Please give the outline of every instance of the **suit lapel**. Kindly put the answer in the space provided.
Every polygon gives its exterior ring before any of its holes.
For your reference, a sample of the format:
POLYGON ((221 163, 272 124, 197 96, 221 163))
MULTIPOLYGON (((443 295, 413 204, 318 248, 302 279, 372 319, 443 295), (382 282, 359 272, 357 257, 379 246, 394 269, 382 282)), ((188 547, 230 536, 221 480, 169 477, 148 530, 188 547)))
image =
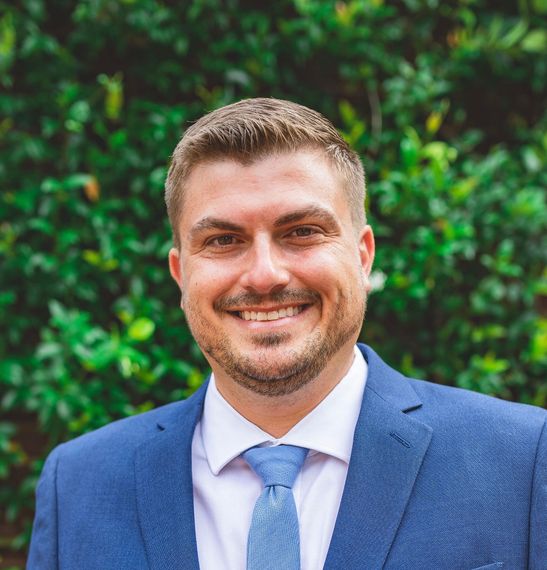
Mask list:
POLYGON ((158 423, 158 431, 138 448, 135 457, 135 472, 137 507, 138 516, 146 551, 151 570, 198 570, 199 566, 195 533, 191 461, 191 445, 195 427, 201 416, 205 390, 205 385, 196 394, 186 401, 169 408, 158 423))
MULTIPOLYGON (((360 346, 368 363, 368 378, 360 414, 356 428, 351 459, 344 492, 324 570, 352 568, 380 569, 384 565, 431 438, 431 428, 406 414, 422 405, 407 380, 389 367, 368 347, 360 346)), ((151 570, 199 570, 195 531, 191 461, 191 445, 195 427, 201 416, 206 385, 191 398, 167 408, 158 424, 158 431, 138 448, 135 457, 135 474, 138 517, 151 570)))
POLYGON ((416 394, 406 379, 390 368, 368 347, 360 346, 368 363, 369 369, 362 407, 356 428, 350 464, 339 512, 324 570, 338 570, 342 568, 365 568, 375 570, 383 567, 392 544, 432 435, 430 427, 412 418, 405 413, 422 405, 416 394))

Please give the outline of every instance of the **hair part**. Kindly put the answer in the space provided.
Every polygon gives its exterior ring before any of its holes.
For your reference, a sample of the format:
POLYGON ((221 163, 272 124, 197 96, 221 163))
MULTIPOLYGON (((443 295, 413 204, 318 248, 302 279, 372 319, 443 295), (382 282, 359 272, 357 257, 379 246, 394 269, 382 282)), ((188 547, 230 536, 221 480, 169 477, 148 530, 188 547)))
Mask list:
POLYGON ((185 185, 193 169, 200 163, 231 158, 247 166, 270 155, 296 152, 302 150, 317 150, 323 153, 338 173, 346 193, 355 229, 360 230, 366 222, 364 206, 365 192, 365 174, 360 158, 339 134, 331 122, 317 112, 304 106, 288 101, 270 98, 254 98, 243 100, 210 112, 190 126, 174 150, 165 185, 165 201, 172 230, 175 247, 180 248, 179 224, 184 201, 185 185))

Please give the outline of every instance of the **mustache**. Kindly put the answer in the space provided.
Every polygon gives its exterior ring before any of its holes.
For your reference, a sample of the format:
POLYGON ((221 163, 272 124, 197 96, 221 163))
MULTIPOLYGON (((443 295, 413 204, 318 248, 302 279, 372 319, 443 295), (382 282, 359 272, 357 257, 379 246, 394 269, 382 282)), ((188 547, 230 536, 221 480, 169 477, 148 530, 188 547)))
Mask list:
POLYGON ((234 307, 241 309, 247 306, 252 307, 267 306, 269 305, 297 303, 302 304, 311 304, 320 301, 320 295, 315 291, 304 289, 293 289, 289 290, 285 290, 265 295, 249 292, 243 292, 237 295, 223 297, 214 302, 214 309, 218 311, 227 311, 234 307))

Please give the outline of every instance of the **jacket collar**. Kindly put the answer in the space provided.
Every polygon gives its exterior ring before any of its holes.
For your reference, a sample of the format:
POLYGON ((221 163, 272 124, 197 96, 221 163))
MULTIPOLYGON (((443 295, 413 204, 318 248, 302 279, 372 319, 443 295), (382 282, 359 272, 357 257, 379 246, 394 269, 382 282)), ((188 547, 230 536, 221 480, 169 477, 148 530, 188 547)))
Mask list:
POLYGON ((201 417, 206 387, 206 383, 188 400, 165 408, 165 412, 157 423, 157 432, 137 449, 135 456, 135 472, 137 507, 137 512, 150 570, 199 570, 195 531, 193 499, 191 456, 192 438, 197 423, 201 417))
POLYGON ((345 487, 324 570, 337 570, 341 568, 382 568, 390 550, 423 460, 431 439, 432 428, 412 418, 408 413, 422 405, 419 398, 406 378, 386 365, 373 350, 364 345, 359 345, 368 363, 369 373, 361 410, 355 432, 353 449, 345 487))

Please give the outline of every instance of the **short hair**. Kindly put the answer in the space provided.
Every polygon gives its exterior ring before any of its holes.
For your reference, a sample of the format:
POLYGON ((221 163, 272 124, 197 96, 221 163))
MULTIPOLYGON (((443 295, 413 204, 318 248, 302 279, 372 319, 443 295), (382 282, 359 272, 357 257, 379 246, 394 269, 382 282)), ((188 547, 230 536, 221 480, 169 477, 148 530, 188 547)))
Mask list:
POLYGON ((271 98, 250 98, 228 105, 206 114, 190 126, 174 150, 165 185, 165 201, 176 247, 181 247, 178 226, 183 206, 185 185, 193 169, 200 163, 223 159, 233 159, 243 164, 251 164, 270 155, 294 152, 300 150, 319 150, 328 158, 342 179, 355 227, 360 229, 366 222, 364 209, 365 189, 365 174, 360 158, 340 135, 332 123, 319 113, 302 105, 293 102, 271 98))

